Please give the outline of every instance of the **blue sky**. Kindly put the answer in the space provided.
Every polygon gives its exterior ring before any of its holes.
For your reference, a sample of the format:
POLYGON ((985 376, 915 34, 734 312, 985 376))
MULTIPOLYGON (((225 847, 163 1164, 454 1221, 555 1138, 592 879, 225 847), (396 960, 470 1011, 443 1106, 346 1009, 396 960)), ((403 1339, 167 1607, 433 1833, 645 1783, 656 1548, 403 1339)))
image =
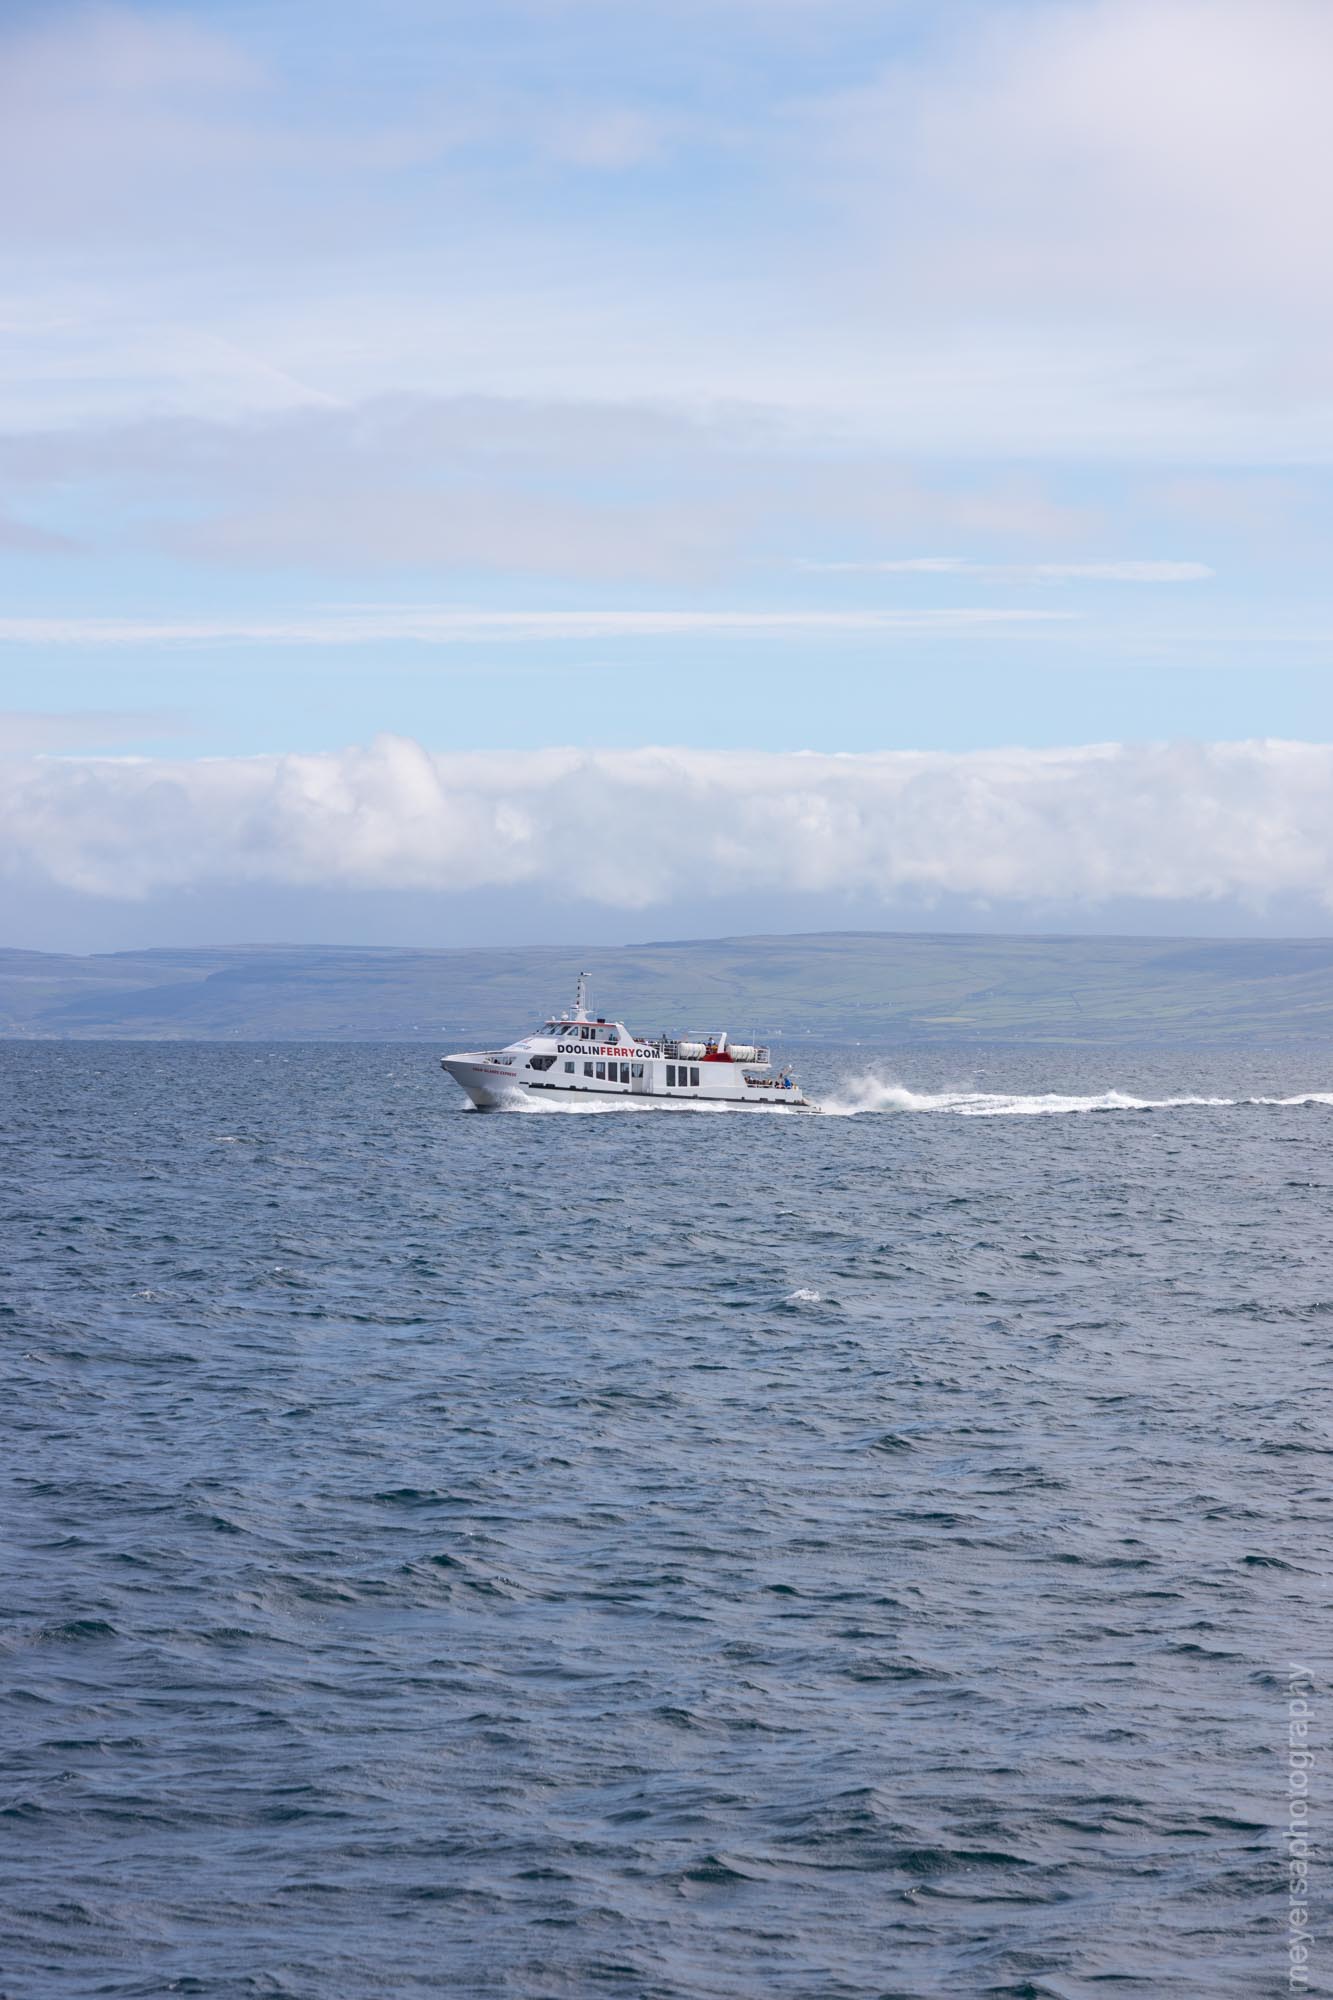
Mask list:
POLYGON ((613 934, 817 920, 822 894, 865 920, 1098 927, 1327 928, 1325 799, 1310 780, 1295 811, 1283 761, 1239 791, 1234 759, 1194 765, 1173 844, 1197 858, 1182 875, 1125 864, 1153 764, 1144 745, 1330 742, 1333 282, 1324 253, 1333 147, 1321 95, 1333 56, 1333 18, 1319 0, 641 0, 407 0, 69 7, 11 5, 0 26, 0 756, 10 943, 154 941, 336 925, 379 936, 405 879, 415 899, 392 923, 462 941, 604 923, 613 934), (790 754, 934 753, 932 785, 1008 864, 985 879, 949 838, 904 872, 894 766, 877 766, 848 831, 768 863, 726 801, 767 799, 780 767, 792 825, 841 824, 840 768, 753 763, 790 754), (613 784, 602 837, 666 844, 684 812, 709 829, 688 881, 654 853, 655 901, 573 897, 551 858, 580 833, 580 789, 525 758, 580 750, 587 789, 613 784), (1078 876, 1051 871, 1043 753, 1121 745, 1119 807, 1078 876), (389 767, 426 786, 363 854, 328 831, 376 819, 358 786, 389 767), (174 869, 135 850, 146 775, 179 805, 174 869), (642 821, 631 755, 649 746, 676 753, 659 821, 642 821), (294 771, 336 774, 311 823, 290 818, 294 771), (376 740, 419 746, 434 765, 372 762, 376 740))

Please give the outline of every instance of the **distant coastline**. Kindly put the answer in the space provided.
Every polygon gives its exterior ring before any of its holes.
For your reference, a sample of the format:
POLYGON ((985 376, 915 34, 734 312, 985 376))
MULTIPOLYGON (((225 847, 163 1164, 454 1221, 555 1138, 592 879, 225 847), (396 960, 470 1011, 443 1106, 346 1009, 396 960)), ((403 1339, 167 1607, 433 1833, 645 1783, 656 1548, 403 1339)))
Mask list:
POLYGON ((999 1042, 1142 1045, 1304 1041, 1333 1038, 1333 939, 1237 940, 826 932, 610 947, 442 948, 240 946, 76 956, 0 949, 0 1038, 42 1039, 445 1042, 473 1032, 508 1038, 569 988, 578 969, 590 971, 596 1001, 648 1031, 667 1018, 703 1027, 720 1023, 786 1042, 946 1043, 999 1042))

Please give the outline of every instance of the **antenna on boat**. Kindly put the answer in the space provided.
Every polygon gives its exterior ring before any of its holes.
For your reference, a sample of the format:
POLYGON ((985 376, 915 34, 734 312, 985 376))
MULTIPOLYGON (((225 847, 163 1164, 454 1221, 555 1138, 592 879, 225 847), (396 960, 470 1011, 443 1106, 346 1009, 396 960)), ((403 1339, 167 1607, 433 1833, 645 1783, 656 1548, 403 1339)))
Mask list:
POLYGON ((578 975, 576 993, 576 1018, 585 1021, 588 1017, 588 974, 582 970, 578 975))

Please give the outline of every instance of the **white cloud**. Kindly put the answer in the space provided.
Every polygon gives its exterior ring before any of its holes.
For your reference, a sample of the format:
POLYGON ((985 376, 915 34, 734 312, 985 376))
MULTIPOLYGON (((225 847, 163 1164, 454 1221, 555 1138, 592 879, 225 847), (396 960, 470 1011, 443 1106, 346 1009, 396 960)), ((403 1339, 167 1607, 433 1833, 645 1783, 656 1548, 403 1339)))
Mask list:
POLYGON ((497 642, 581 640, 717 635, 774 637, 815 633, 847 636, 966 631, 1000 625, 1038 623, 1068 618, 1065 612, 1002 608, 949 608, 900 611, 874 609, 842 611, 614 610, 499 611, 448 607, 369 606, 340 608, 287 617, 170 619, 63 616, 0 617, 0 644, 77 646, 90 648, 211 643, 258 643, 276 645, 347 645, 402 641, 440 645, 497 642))
POLYGON ((526 885, 623 909, 771 891, 885 902, 904 896, 1095 905, 1114 899, 1237 900, 1252 905, 1294 894, 1333 906, 1333 747, 1269 741, 947 753, 771 754, 674 750, 437 754, 401 737, 338 753, 188 761, 38 758, 0 762, 0 847, 12 877, 120 900, 222 884, 456 891, 526 885))
POLYGON ((247 120, 264 81, 260 68, 238 45, 177 11, 163 16, 121 5, 52 8, 6 33, 0 65, 0 210, 9 231, 45 243, 67 231, 85 237, 107 229, 119 235, 170 207, 184 220, 186 183, 195 200, 216 174, 215 191, 225 196, 227 179, 254 164, 257 135, 247 120))
POLYGON ((1027 567, 1017 566, 1008 573, 1050 580, 1079 580, 1125 582, 1173 583, 1199 581, 1211 578, 1215 573, 1208 565, 1190 561, 1128 560, 1081 563, 1039 563, 1027 567))
POLYGON ((821 188, 829 227, 828 281, 851 321, 878 322, 884 375, 911 383, 922 416, 944 444, 955 412, 978 447, 1049 451, 1294 461, 1328 457, 1333 376, 1333 267, 1317 248, 1329 236, 1333 141, 1324 85, 1333 68, 1333 11, 1324 0, 1031 0, 937 8, 917 43, 854 89, 835 92, 793 113, 789 168, 804 190, 821 188), (933 382, 925 361, 933 337, 937 362, 933 382))
POLYGON ((154 735, 179 736, 186 723, 177 711, 111 710, 70 710, 64 711, 0 710, 0 756, 62 750, 86 751, 138 741, 154 735))
POLYGON ((1311 250, 1327 231, 1333 151, 1324 84, 1333 66, 1333 10, 1318 0, 1035 0, 1035 5, 958 12, 920 53, 824 108, 826 144, 862 182, 865 200, 898 245, 915 245, 914 281, 999 300, 1021 314, 1026 303, 1105 301, 1152 319, 1170 302, 1197 309, 1221 294, 1260 321, 1283 299, 1333 299, 1328 264, 1311 250))
POLYGON ((546 148, 554 159, 595 170, 610 171, 640 165, 661 153, 669 128, 665 120, 628 106, 591 106, 556 117, 545 137, 546 148))
POLYGON ((17 508, 56 510, 80 489, 95 488, 100 535, 147 541, 177 557, 231 566, 324 568, 342 578, 371 566, 445 573, 507 572, 584 579, 711 581, 789 557, 807 536, 904 541, 1020 542, 1052 554, 1076 540, 1081 547, 1099 524, 1086 505, 1068 505, 1045 481, 954 466, 928 478, 873 447, 835 450, 759 408, 698 408, 516 397, 396 395, 338 408, 303 406, 227 423, 163 417, 125 424, 0 431, 0 488, 17 508))
POLYGON ((219 565, 250 568, 297 564, 345 573, 348 565, 474 574, 479 571, 596 581, 716 579, 738 567, 738 548, 754 531, 753 510, 737 500, 700 496, 699 505, 634 503, 523 490, 521 478, 511 484, 434 490, 422 483, 316 490, 313 466, 306 488, 285 505, 271 499, 172 531, 166 538, 173 553, 219 565))
POLYGON ((229 255, 286 243, 323 253, 341 239, 373 252, 377 236, 411 234, 412 201, 403 202, 404 177, 463 162, 484 178, 496 154, 505 154, 511 171, 527 163, 599 174, 633 169, 660 156, 676 122, 618 90, 588 97, 576 52, 545 76, 523 57, 497 68, 469 52, 441 21, 419 25, 412 59, 400 42, 396 78, 380 20, 364 25, 293 19, 291 24, 233 17, 214 26, 190 17, 191 9, 91 2, 52 5, 14 22, 0 13, 0 213, 11 235, 44 249, 65 238, 188 244, 202 234, 229 255), (361 87, 343 92, 304 45, 319 26, 330 45, 351 52, 365 35, 361 87), (339 207, 337 231, 329 229, 328 203, 339 207))
POLYGON ((29 553, 68 552, 75 546, 70 538, 16 518, 0 508, 0 550, 11 550, 29 553))
POLYGON ((1111 582, 1177 583, 1205 580, 1216 574, 1210 566, 1195 561, 1141 560, 988 564, 962 558, 933 556, 885 560, 803 561, 797 566, 806 571, 824 573, 960 575, 1033 581, 1081 580, 1111 582))
POLYGON ((583 34, 499 39, 449 32, 443 11, 411 7, 366 29, 365 88, 347 90, 359 30, 342 17, 304 61, 303 8, 223 10, 224 35, 181 8, 24 8, 0 45, 0 217, 16 250, 0 263, 0 322, 13 325, 2 380, 17 423, 166 407, 218 413, 371 397, 391 386, 559 397, 756 401, 802 414, 829 434, 911 452, 1326 460, 1333 452, 1333 279, 1322 256, 1333 155, 1322 84, 1333 65, 1333 12, 1320 0, 1030 0, 1015 6, 902 4, 903 36, 884 35, 885 0, 830 9, 834 0, 738 0, 729 8, 675 0, 671 6, 588 13, 583 34), (824 87, 842 75, 871 79, 852 91, 824 87), (651 196, 624 180, 650 167, 651 196))

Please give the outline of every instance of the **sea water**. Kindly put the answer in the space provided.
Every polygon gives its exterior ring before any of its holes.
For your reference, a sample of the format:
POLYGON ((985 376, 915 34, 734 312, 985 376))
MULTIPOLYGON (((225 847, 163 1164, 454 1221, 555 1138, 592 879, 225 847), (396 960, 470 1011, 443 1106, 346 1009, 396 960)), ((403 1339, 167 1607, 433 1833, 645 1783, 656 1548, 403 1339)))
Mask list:
POLYGON ((799 1054, 797 1075, 838 1116, 667 1115, 649 1109, 475 1114, 422 1047, 9 1044, 1 1047, 4 1599, 0 1644, 0 1989, 15 2000, 178 1994, 365 2000, 387 1995, 624 1996, 624 2000, 884 2000, 884 1996, 1246 1996, 1286 1990, 1288 1693, 1292 1668, 1327 1650, 1333 1234, 1333 1054, 826 1050, 799 1054))

